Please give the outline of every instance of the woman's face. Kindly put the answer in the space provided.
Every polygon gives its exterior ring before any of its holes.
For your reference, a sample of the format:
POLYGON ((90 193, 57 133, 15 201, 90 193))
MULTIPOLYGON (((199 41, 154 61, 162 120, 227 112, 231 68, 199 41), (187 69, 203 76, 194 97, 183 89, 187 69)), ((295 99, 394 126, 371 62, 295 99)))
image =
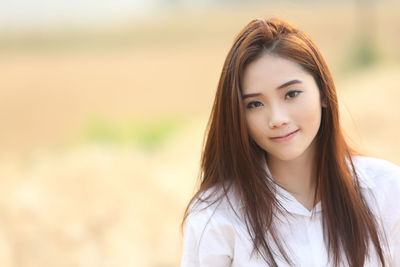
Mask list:
POLYGON ((242 87, 242 100, 244 105, 246 122, 250 135, 257 144, 267 152, 268 156, 276 159, 285 161, 294 160, 308 151, 315 149, 315 138, 319 129, 321 121, 321 99, 318 87, 312 75, 307 72, 298 64, 278 56, 269 54, 265 54, 248 65, 244 72, 242 87))

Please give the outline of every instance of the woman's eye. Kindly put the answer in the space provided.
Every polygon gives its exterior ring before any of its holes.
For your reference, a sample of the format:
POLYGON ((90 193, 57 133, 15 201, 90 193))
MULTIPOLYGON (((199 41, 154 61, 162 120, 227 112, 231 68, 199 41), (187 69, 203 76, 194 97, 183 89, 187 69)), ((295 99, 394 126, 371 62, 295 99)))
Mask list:
POLYGON ((262 106, 263 104, 261 102, 257 101, 253 101, 251 102, 247 105, 248 110, 249 109, 256 108, 262 106))
POLYGON ((285 96, 286 99, 290 98, 289 99, 295 98, 299 93, 300 95, 301 91, 293 90, 294 91, 289 91, 285 96))

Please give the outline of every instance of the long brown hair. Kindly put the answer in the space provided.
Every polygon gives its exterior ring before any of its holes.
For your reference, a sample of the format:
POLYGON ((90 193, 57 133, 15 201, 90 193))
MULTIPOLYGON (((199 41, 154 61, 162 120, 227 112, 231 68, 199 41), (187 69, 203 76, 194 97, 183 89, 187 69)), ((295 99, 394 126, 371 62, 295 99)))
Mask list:
POLYGON ((267 231, 277 246, 284 259, 291 265, 291 261, 281 244, 278 232, 274 226, 275 209, 282 210, 275 196, 274 186, 267 176, 263 159, 266 153, 250 138, 246 125, 241 97, 241 83, 246 66, 266 52, 288 59, 300 65, 314 77, 326 106, 322 111, 321 125, 317 134, 316 181, 316 190, 314 196, 314 204, 319 197, 324 215, 322 221, 325 241, 329 258, 333 258, 334 267, 339 265, 341 253, 345 253, 349 265, 353 267, 363 266, 369 250, 369 244, 371 240, 383 266, 386 266, 381 245, 380 234, 377 223, 361 192, 356 172, 351 157, 355 152, 346 142, 340 126, 336 89, 329 69, 318 49, 308 35, 280 19, 254 19, 236 37, 224 63, 206 133, 201 162, 200 187, 186 209, 182 225, 183 225, 190 211, 190 206, 198 200, 205 201, 201 194, 212 188, 223 188, 221 197, 228 197, 228 189, 234 187, 244 207, 244 216, 247 229, 252 239, 255 252, 259 254, 269 266, 277 266, 273 252, 266 236, 267 231))

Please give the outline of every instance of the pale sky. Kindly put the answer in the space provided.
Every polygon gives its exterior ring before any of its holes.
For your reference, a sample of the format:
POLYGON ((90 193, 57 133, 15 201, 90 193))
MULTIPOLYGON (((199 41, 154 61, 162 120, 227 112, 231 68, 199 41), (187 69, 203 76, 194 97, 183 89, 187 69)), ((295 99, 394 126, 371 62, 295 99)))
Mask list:
POLYGON ((0 0, 0 29, 19 29, 51 26, 63 24, 73 24, 77 25, 98 23, 109 20, 127 19, 137 17, 144 16, 156 10, 156 0, 0 0))
POLYGON ((13 30, 25 29, 41 27, 56 27, 60 25, 77 25, 106 23, 112 21, 116 22, 130 20, 148 16, 176 6, 195 9, 207 7, 211 4, 235 2, 235 0, 0 0, 0 30, 8 29, 13 30))

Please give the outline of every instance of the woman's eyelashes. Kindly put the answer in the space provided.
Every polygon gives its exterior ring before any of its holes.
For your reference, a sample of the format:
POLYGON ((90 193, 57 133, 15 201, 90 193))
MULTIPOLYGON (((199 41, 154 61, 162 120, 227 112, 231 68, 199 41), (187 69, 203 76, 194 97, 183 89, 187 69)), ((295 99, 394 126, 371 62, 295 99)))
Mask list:
POLYGON ((263 105, 260 101, 252 101, 248 103, 247 108, 247 109, 251 109, 259 107, 263 105))
MULTIPOLYGON (((296 90, 292 90, 286 93, 284 98, 287 100, 289 100, 297 97, 303 91, 296 90)), ((251 109, 258 108, 264 105, 263 103, 257 100, 256 100, 249 102, 247 105, 247 109, 251 109)))
POLYGON ((303 91, 296 90, 292 90, 288 92, 287 92, 285 96, 285 99, 289 99, 287 98, 291 99, 296 97, 303 91))

